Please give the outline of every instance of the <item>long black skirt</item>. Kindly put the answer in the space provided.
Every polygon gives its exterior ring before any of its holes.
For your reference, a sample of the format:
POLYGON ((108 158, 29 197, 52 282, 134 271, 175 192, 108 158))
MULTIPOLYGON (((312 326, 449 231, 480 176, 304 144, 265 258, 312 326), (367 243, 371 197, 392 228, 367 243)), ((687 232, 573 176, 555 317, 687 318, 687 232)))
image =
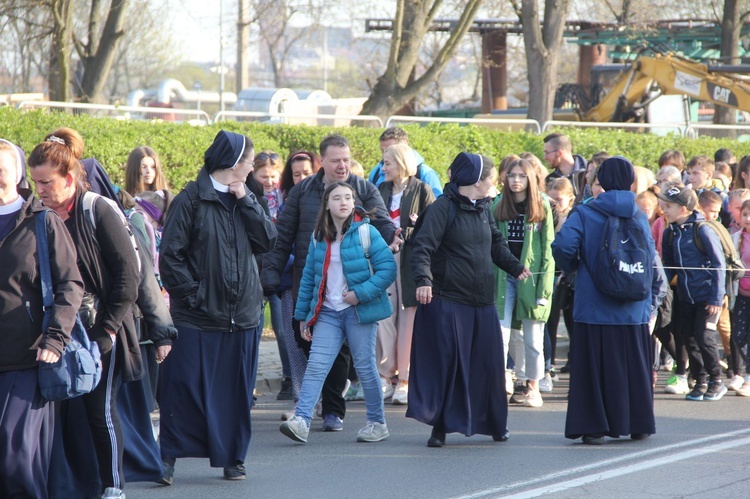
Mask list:
POLYGON ((54 423, 53 416, 53 404, 45 401, 42 397, 38 388, 38 370, 34 368, 24 370, 0 372, 0 497, 24 497, 47 498, 47 479, 50 462, 54 423))
POLYGON ((179 337, 174 342, 170 354, 160 366, 160 441, 162 458, 209 457, 211 467, 228 467, 244 462, 251 438, 251 414, 252 394, 256 379, 260 332, 259 328, 230 332, 203 331, 178 326, 179 337))
POLYGON ((507 427, 507 396, 505 390, 504 352, 498 317, 494 305, 475 307, 456 303, 435 297, 430 304, 417 306, 412 344, 407 416, 432 426, 442 428, 448 433, 457 432, 468 436, 476 434, 491 435, 503 435, 507 427))
POLYGON ((612 437, 634 434, 655 434, 655 421, 653 403, 652 372, 653 355, 648 325, 595 325, 575 322, 575 341, 571 343, 571 357, 570 388, 565 431, 565 437, 575 439, 587 435, 604 435, 612 437))

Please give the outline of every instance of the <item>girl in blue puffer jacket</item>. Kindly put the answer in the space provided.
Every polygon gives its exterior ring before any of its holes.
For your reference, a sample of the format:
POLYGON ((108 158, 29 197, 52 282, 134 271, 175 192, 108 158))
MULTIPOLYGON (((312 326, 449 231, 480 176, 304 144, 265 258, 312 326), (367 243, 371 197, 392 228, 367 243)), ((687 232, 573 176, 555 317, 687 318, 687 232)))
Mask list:
POLYGON ((300 323, 302 339, 312 341, 310 354, 294 416, 279 427, 283 434, 296 441, 306 443, 314 406, 320 395, 323 383, 344 341, 348 342, 358 376, 364 391, 368 424, 358 432, 357 442, 378 442, 389 436, 384 416, 383 398, 375 358, 377 322, 390 316, 393 311, 387 293, 388 288, 396 279, 396 266, 393 255, 378 231, 370 226, 367 219, 355 220, 355 192, 349 184, 335 181, 326 188, 305 264, 294 316, 300 323))

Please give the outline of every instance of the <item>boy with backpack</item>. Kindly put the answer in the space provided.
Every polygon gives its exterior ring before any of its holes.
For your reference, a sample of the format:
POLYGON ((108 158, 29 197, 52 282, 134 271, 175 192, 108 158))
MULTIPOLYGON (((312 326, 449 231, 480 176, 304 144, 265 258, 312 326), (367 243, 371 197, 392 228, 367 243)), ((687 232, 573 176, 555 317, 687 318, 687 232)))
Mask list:
POLYGON ((721 371, 715 339, 716 326, 725 295, 725 271, 726 261, 719 236, 705 221, 703 215, 696 211, 697 196, 691 188, 673 184, 658 195, 662 202, 662 209, 670 223, 663 236, 663 261, 668 280, 677 275, 677 298, 681 312, 677 318, 677 329, 685 335, 685 342, 690 362, 690 373, 696 383, 691 392, 686 395, 687 400, 699 401, 703 400, 714 401, 721 399, 728 390, 721 380, 721 371))

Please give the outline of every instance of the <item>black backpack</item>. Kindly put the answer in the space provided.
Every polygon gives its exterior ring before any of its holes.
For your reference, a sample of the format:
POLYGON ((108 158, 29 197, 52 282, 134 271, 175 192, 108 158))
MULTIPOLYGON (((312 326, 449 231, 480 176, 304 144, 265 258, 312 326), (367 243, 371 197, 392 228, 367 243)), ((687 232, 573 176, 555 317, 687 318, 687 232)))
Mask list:
POLYGON ((594 204, 584 205, 606 216, 606 221, 601 234, 602 239, 599 251, 594 255, 592 264, 584 262, 593 282, 600 292, 612 298, 625 301, 639 301, 647 299, 651 293, 653 278, 653 262, 655 249, 649 242, 649 235, 635 217, 629 218, 618 217, 607 213, 594 204))

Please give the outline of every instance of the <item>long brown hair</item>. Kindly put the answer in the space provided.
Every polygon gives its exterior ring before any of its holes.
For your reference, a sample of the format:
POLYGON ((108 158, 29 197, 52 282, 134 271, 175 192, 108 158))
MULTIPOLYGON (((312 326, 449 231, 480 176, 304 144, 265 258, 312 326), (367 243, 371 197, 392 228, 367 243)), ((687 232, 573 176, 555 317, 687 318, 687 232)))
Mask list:
MULTIPOLYGON (((520 167, 528 179, 526 221, 534 223, 543 221, 545 218, 545 211, 537 180, 537 175, 536 170, 529 160, 520 159, 510 163, 505 171, 509 174, 514 167, 520 167)), ((515 218, 518 214, 516 211, 511 190, 507 181, 503 186, 501 193, 501 197, 495 209, 494 216, 497 221, 509 221, 515 218)))
POLYGON ((49 162, 55 172, 64 177, 70 172, 74 177, 78 191, 86 191, 90 188, 86 174, 80 162, 84 147, 84 141, 80 134, 74 129, 62 127, 45 136, 44 142, 37 145, 31 153, 28 159, 29 168, 34 168, 49 162))
MULTIPOLYGON (((336 241, 338 234, 336 228, 327 206, 331 192, 338 187, 346 187, 351 191, 353 199, 356 199, 356 193, 353 187, 347 183, 341 181, 337 181, 328 185, 325 189, 313 236, 318 241, 336 241)), ((351 214, 345 221, 342 227, 342 234, 346 233, 350 226, 353 220, 355 210, 353 209, 351 214)))
POLYGON ((151 148, 147 146, 140 146, 132 150, 129 155, 126 163, 125 178, 125 190, 132 196, 147 191, 157 191, 169 188, 164 176, 161 162, 156 152, 151 148), (144 185, 141 170, 141 160, 146 157, 151 157, 154 161, 155 175, 153 183, 149 185, 144 185))

